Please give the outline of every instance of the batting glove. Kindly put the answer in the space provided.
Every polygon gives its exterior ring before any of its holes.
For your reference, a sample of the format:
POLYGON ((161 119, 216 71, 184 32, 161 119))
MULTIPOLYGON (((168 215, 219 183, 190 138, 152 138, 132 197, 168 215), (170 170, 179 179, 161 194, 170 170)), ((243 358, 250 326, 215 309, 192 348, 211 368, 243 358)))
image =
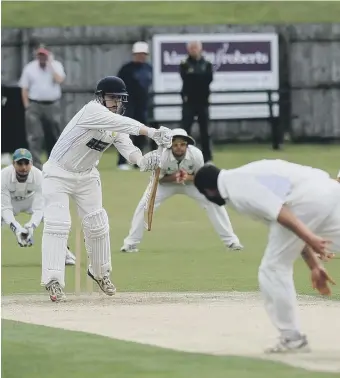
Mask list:
POLYGON ((29 247, 33 245, 34 244, 33 235, 34 231, 36 227, 35 224, 31 223, 28 223, 24 225, 24 227, 27 231, 28 234, 27 239, 27 246, 29 247))
POLYGON ((154 140, 157 145, 166 148, 170 148, 172 144, 172 133, 171 129, 161 126, 158 130, 153 128, 149 128, 148 135, 150 138, 154 140))
POLYGON ((16 224, 11 223, 10 226, 11 229, 15 235, 17 239, 17 241, 20 247, 27 247, 27 241, 28 231, 19 224, 18 223, 16 224))
POLYGON ((151 151, 143 156, 139 163, 140 171, 144 172, 148 171, 152 171, 159 167, 160 163, 160 156, 157 151, 151 151))

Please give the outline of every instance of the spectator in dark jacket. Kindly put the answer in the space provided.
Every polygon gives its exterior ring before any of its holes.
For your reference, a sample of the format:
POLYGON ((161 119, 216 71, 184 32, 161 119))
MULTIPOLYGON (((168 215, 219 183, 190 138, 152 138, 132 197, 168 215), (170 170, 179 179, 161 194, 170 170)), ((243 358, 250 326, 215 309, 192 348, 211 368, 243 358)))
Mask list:
MULTIPOLYGON (((128 95, 128 101, 126 110, 124 115, 132 118, 144 124, 147 124, 148 100, 148 95, 152 80, 152 66, 146 62, 149 52, 148 43, 140 41, 134 44, 132 48, 133 60, 123 65, 119 71, 117 76, 121 78, 126 84, 128 95)), ((134 143, 142 152, 145 144, 145 136, 130 136, 134 143)), ((132 168, 127 163, 123 156, 119 155, 118 163, 118 167, 123 170, 128 170, 132 168)))
POLYGON ((182 128, 186 130, 189 135, 191 135, 191 128, 195 118, 197 117, 200 133, 201 147, 205 162, 210 162, 212 159, 212 155, 209 128, 209 105, 210 85, 213 79, 213 75, 212 64, 202 57, 202 46, 201 42, 195 41, 187 44, 188 55, 187 59, 181 62, 180 67, 180 73, 183 84, 181 94, 183 102, 182 109, 182 128))

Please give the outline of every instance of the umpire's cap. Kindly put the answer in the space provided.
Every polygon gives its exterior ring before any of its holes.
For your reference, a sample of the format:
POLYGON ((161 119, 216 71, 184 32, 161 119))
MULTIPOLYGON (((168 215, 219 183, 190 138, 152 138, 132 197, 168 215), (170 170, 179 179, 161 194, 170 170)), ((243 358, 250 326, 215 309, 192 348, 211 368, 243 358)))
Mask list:
POLYGON ((25 159, 31 162, 33 161, 32 155, 30 151, 24 148, 20 148, 16 150, 15 151, 13 154, 13 161, 16 162, 25 159))

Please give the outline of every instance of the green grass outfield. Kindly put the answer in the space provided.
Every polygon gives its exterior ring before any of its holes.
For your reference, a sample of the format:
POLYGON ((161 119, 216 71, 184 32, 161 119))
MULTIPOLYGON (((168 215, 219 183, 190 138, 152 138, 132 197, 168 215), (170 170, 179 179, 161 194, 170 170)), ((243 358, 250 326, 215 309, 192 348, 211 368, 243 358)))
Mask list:
POLYGON ((170 350, 115 340, 83 333, 60 330, 39 326, 35 326, 9 321, 2 321, 2 378, 91 378, 95 377, 102 378, 175 378, 209 378, 250 378, 313 378, 336 377, 335 374, 321 373, 292 368, 279 363, 258 361, 254 359, 237 357, 224 357, 190 353, 183 353, 170 350))
POLYGON ((58 2, 50 1, 2 1, 2 27, 27 27, 96 26, 106 25, 111 26, 126 25, 198 25, 221 24, 255 24, 296 23, 306 23, 339 22, 340 3, 335 1, 329 2, 325 1, 313 2, 300 1, 296 2, 288 1, 263 2, 253 1, 229 1, 219 2, 209 1, 201 2, 185 1, 177 2, 163 1, 135 2, 109 1, 105 2, 95 1, 91 2, 69 1, 58 2))
MULTIPOLYGON (((141 254, 121 254, 119 250, 128 231, 134 210, 148 183, 149 174, 136 171, 124 172, 116 170, 116 154, 113 149, 104 154, 100 167, 104 196, 104 206, 109 215, 113 260, 113 274, 115 283, 119 291, 222 291, 227 290, 250 291, 257 290, 257 270, 266 242, 266 227, 234 212, 229 210, 233 226, 235 231, 246 248, 243 253, 232 253, 227 251, 210 224, 205 212, 192 200, 184 196, 176 196, 166 201, 154 215, 153 230, 145 233, 145 237, 140 246, 141 254)), ((285 151, 276 152, 262 146, 232 146, 217 150, 215 160, 218 165, 224 167, 235 167, 251 161, 267 157, 280 157, 304 164, 311 164, 324 169, 335 177, 339 169, 340 147, 336 146, 287 146, 285 151)), ((36 244, 31 248, 23 249, 18 247, 9 228, 2 229, 2 294, 30 292, 39 292, 40 266, 40 244, 42 225, 35 233, 36 244)), ((304 264, 298 262, 296 278, 299 293, 312 294, 308 274, 304 264)), ((67 291, 74 291, 73 268, 67 266, 67 291)), ((339 272, 340 260, 334 260, 329 266, 330 272, 334 275, 339 272)), ((69 246, 73 249, 75 232, 70 233, 69 246)), ((340 276, 339 285, 334 288, 335 295, 340 299, 340 276)), ((22 214, 19 218, 23 222, 30 217, 22 214)))
MULTIPOLYGON (((258 291, 257 270, 266 242, 266 227, 229 210, 234 228, 245 248, 243 252, 229 252, 223 245, 209 223, 205 213, 195 202, 185 197, 179 196, 170 199, 155 213, 153 230, 145 235, 139 254, 121 254, 119 249, 128 230, 133 211, 148 182, 148 175, 137 171, 123 172, 116 170, 116 153, 112 150, 105 154, 99 166, 103 183, 104 205, 109 215, 110 223, 114 282, 119 291, 165 291, 169 292, 186 291, 258 291), (193 232, 195 237, 189 236, 188 232, 193 232)), ((208 356, 176 352, 74 332, 51 329, 46 327, 26 325, 9 321, 3 321, 2 338, 3 378, 19 377, 28 378, 39 377, 58 378, 62 376, 88 378, 95 374, 99 377, 199 377, 279 377, 327 377, 327 373, 313 373, 276 363, 241 358, 208 356)), ((230 146, 216 150, 216 164, 223 167, 235 167, 251 161, 263 158, 283 158, 296 162, 322 168, 335 176, 339 169, 340 153, 339 146, 286 146, 284 151, 272 151, 268 146, 230 146)), ((17 246, 14 237, 8 228, 2 230, 2 295, 20 293, 44 293, 40 285, 40 244, 42 227, 35 234, 36 243, 32 248, 22 249, 17 246)), ((300 260, 295 267, 295 279, 298 293, 316 295, 311 287, 307 268, 300 260)), ((330 273, 339 284, 333 288, 333 299, 340 300, 340 259, 327 264, 330 273)), ((67 267, 67 291, 71 293, 74 289, 74 267, 67 267)), ((70 246, 74 247, 74 234, 73 229, 70 235, 70 246)), ((21 221, 26 220, 28 216, 20 216, 21 221)))

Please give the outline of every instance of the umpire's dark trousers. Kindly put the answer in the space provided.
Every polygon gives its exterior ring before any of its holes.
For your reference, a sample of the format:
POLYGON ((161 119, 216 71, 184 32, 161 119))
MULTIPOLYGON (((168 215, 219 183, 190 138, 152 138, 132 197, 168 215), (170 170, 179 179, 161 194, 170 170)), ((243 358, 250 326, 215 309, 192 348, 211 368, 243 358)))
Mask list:
POLYGON ((209 130, 209 107, 207 104, 189 103, 185 102, 187 103, 183 103, 182 110, 182 128, 186 130, 190 136, 192 125, 196 116, 198 123, 200 132, 201 148, 205 162, 212 160, 211 141, 209 130))
MULTIPOLYGON (((148 110, 143 107, 138 107, 131 103, 128 103, 127 108, 124 114, 124 115, 142 123, 142 124, 146 125, 147 121, 147 111, 148 110)), ((130 137, 132 140, 135 146, 139 148, 142 152, 142 154, 146 143, 146 137, 142 135, 132 136, 131 134, 130 137)), ((120 154, 118 154, 118 165, 126 164, 127 162, 125 158, 120 154)))

